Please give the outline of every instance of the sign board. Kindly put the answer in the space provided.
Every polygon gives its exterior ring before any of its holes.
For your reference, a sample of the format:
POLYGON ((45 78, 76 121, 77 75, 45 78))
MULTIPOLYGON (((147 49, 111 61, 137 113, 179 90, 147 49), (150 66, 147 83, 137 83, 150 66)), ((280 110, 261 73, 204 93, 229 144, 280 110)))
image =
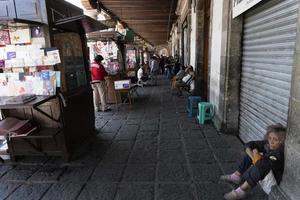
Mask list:
POLYGON ((232 18, 234 18, 238 16, 252 7, 258 3, 262 1, 263 0, 231 0, 233 1, 232 18))
POLYGON ((129 80, 120 80, 118 81, 114 81, 114 86, 115 90, 117 90, 130 89, 130 87, 131 81, 129 80))

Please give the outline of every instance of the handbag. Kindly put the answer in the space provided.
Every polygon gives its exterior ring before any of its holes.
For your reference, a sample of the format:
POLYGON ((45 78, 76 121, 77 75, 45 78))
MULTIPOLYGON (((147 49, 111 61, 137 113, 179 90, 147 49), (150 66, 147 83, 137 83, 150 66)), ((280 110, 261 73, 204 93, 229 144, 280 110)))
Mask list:
POLYGON ((271 169, 270 172, 267 174, 263 180, 259 181, 259 183, 262 188, 266 194, 270 194, 272 187, 272 186, 277 185, 277 183, 273 173, 271 169))

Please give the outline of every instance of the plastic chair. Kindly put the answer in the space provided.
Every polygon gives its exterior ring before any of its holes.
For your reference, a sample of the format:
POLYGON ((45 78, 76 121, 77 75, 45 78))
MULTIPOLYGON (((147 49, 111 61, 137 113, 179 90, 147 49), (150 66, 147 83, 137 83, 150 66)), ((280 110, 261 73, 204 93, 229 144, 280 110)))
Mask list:
POLYGON ((214 108, 212 104, 208 102, 200 102, 198 105, 198 112, 197 119, 199 123, 200 124, 204 124, 206 120, 211 120, 214 116, 214 108))
POLYGON ((197 108, 198 103, 202 101, 202 98, 199 96, 189 96, 187 100, 187 109, 186 107, 188 114, 188 116, 191 117, 195 114, 196 114, 197 108))

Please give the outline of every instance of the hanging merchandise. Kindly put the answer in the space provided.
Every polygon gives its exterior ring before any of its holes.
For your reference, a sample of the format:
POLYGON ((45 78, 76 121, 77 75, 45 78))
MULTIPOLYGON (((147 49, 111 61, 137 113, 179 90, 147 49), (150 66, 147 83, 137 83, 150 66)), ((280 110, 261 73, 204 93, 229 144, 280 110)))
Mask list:
POLYGON ((137 61, 137 52, 133 45, 126 45, 126 68, 129 69, 134 69, 136 67, 137 61))
POLYGON ((103 41, 91 42, 87 45, 90 47, 90 61, 94 61, 93 60, 96 55, 102 55, 104 59, 103 62, 105 68, 108 73, 112 75, 117 74, 120 70, 120 63, 119 56, 120 52, 117 45, 114 41, 108 40, 110 41, 103 41))

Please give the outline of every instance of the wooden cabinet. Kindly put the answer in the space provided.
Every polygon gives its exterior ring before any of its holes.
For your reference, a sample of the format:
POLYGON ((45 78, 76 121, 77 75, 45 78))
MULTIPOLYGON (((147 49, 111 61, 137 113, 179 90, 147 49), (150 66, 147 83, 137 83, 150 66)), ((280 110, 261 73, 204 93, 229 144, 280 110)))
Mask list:
POLYGON ((45 0, 25 0, 27 1, 21 0, 15 0, 16 14, 18 19, 25 20, 27 20, 47 24, 47 17, 45 0))
POLYGON ((8 20, 16 18, 16 16, 14 4, 14 0, 1 0, 0 3, 0 19, 4 20, 8 20))

